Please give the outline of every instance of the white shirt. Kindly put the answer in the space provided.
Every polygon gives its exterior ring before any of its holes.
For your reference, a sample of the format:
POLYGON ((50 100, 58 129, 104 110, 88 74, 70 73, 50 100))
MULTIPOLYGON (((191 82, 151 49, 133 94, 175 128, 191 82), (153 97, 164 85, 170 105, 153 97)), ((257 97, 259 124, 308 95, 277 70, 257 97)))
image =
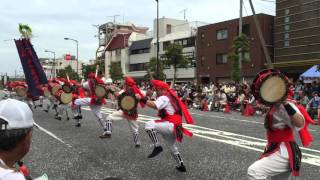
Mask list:
POLYGON ((7 165, 3 162, 1 158, 0 160, 0 165, 1 163, 0 170, 0 180, 25 180, 25 178, 23 174, 19 172, 12 170, 14 169, 7 169, 2 167, 7 165))
POLYGON ((155 104, 158 110, 165 109, 169 115, 173 115, 175 112, 174 108, 170 101, 170 99, 166 96, 161 96, 157 98, 155 102, 155 104))
MULTIPOLYGON (((287 127, 285 126, 289 126, 292 130, 297 132, 301 130, 303 128, 299 128, 292 125, 289 115, 288 116, 287 112, 282 104, 276 109, 276 110, 273 115, 272 127, 270 128, 275 129, 283 129, 287 127)), ((284 143, 282 142, 280 145, 280 155, 287 158, 289 157, 287 149, 284 143)), ((302 115, 298 108, 292 103, 289 102, 289 103, 296 111, 298 113, 301 115, 302 115)))

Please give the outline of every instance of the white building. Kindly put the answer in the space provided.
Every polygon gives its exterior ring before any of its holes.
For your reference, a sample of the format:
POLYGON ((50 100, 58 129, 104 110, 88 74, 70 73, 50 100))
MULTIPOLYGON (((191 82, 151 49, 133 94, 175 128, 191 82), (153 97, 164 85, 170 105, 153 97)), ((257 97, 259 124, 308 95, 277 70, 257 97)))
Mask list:
MULTIPOLYGON (((108 23, 99 27, 101 28, 100 33, 103 40, 100 39, 100 44, 97 52, 103 52, 105 59, 106 77, 109 77, 109 67, 112 62, 121 62, 121 66, 123 74, 132 76, 136 79, 142 79, 147 73, 147 68, 150 58, 157 56, 157 21, 155 18, 153 27, 154 29, 153 34, 149 35, 146 30, 149 28, 141 27, 135 27, 133 24, 129 25, 123 25, 108 23)), ((195 44, 197 29, 198 26, 204 25, 204 23, 191 23, 185 20, 177 20, 163 17, 159 19, 159 56, 162 61, 167 46, 172 43, 177 43, 183 45, 183 52, 186 58, 190 61, 189 68, 178 69, 177 76, 178 81, 191 81, 195 79, 196 52, 195 48, 195 44)), ((173 67, 168 67, 164 71, 166 77, 169 81, 173 79, 173 67)))
MULTIPOLYGON (((73 58, 70 59, 72 60, 66 60, 63 58, 59 58, 55 59, 55 68, 54 66, 53 59, 51 58, 39 58, 40 63, 42 66, 47 78, 53 78, 54 76, 54 68, 56 71, 55 76, 57 76, 58 71, 65 68, 70 65, 72 69, 76 72, 77 66, 77 61, 73 58)), ((78 73, 81 77, 82 71, 82 63, 80 60, 78 63, 78 73)), ((72 55, 71 57, 73 57, 72 55)))

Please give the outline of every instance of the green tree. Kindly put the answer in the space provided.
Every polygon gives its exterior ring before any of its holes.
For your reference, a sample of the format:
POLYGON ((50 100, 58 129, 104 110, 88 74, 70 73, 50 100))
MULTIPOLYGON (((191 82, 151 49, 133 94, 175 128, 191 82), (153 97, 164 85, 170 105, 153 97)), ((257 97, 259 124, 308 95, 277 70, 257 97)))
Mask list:
POLYGON ((77 73, 72 69, 70 65, 68 66, 64 69, 59 70, 57 74, 57 77, 60 77, 67 78, 67 74, 68 75, 71 81, 71 79, 79 81, 79 77, 77 73))
POLYGON ((174 72, 173 83, 175 83, 176 79, 177 72, 178 68, 188 68, 189 63, 188 59, 183 56, 182 51, 183 47, 181 45, 174 43, 168 46, 166 51, 165 52, 165 59, 166 57, 165 63, 166 65, 173 66, 174 72))
POLYGON ((144 77, 147 79, 151 79, 149 72, 150 72, 153 77, 153 78, 161 80, 164 80, 166 77, 163 71, 164 67, 164 64, 162 60, 159 60, 159 76, 158 78, 156 73, 157 71, 157 58, 155 57, 151 57, 148 66, 148 71, 149 71, 144 77))
POLYGON ((88 74, 92 72, 95 73, 96 69, 96 65, 84 65, 83 63, 82 68, 82 74, 84 78, 86 78, 88 74))
POLYGON ((111 77, 111 79, 115 81, 115 80, 119 80, 123 79, 123 74, 121 66, 121 62, 111 62, 110 66, 109 67, 109 73, 111 77))
POLYGON ((240 68, 239 61, 240 56, 242 56, 242 61, 249 61, 249 59, 246 59, 244 55, 244 54, 249 52, 249 42, 247 37, 245 34, 241 34, 241 35, 236 37, 233 42, 232 48, 232 52, 230 52, 228 56, 228 60, 232 62, 232 67, 231 76, 232 80, 233 80, 238 83, 241 79, 241 72, 240 68))

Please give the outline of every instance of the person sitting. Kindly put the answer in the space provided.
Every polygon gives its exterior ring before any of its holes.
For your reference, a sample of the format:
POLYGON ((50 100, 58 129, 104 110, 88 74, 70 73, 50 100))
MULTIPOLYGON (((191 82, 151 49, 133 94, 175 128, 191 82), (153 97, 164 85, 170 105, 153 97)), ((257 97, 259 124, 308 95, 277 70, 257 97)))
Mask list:
POLYGON ((14 167, 16 163, 22 159, 29 151, 32 137, 33 117, 32 111, 26 103, 13 99, 8 99, 0 101, 0 180, 24 180, 27 178, 14 167))
POLYGON ((307 111, 311 117, 311 118, 316 119, 319 117, 320 113, 320 99, 318 95, 318 91, 317 93, 316 91, 312 93, 313 97, 312 100, 311 98, 307 105, 307 111))

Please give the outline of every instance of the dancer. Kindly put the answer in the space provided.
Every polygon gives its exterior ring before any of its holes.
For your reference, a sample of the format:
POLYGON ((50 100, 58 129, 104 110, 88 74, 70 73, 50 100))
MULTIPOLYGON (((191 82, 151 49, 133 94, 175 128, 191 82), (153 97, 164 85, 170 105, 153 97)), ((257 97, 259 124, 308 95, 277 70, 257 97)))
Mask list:
POLYGON ((163 151, 163 149, 158 140, 157 133, 160 133, 163 137, 171 151, 172 156, 173 156, 177 163, 176 169, 181 172, 185 172, 186 168, 184 164, 181 156, 176 145, 176 141, 181 142, 184 134, 190 137, 194 134, 182 127, 182 115, 188 124, 193 124, 193 120, 184 104, 177 96, 174 91, 169 87, 167 83, 159 80, 152 80, 151 82, 157 93, 158 98, 154 101, 148 100, 145 98, 141 99, 141 102, 154 109, 158 109, 158 116, 162 119, 147 122, 145 127, 146 131, 150 138, 154 146, 152 153, 147 158, 152 158, 156 156, 163 151))
MULTIPOLYGON (((96 96, 95 91, 94 91, 97 85, 101 85, 104 86, 104 82, 93 73, 89 73, 87 77, 87 82, 83 83, 83 87, 87 92, 90 97, 80 98, 76 99, 74 102, 74 107, 73 105, 74 110, 79 109, 81 105, 82 106, 89 106, 91 110, 95 115, 104 132, 103 134, 98 137, 103 138, 104 138, 108 137, 107 132, 106 134, 107 129, 104 124, 106 124, 101 112, 101 106, 105 104, 106 104, 106 102, 104 98, 100 98, 96 96)), ((81 118, 82 120, 81 114, 74 118, 78 120, 77 121, 76 127, 80 127, 81 125, 81 118)))
MULTIPOLYGON (((248 169, 248 179, 253 180, 257 180, 268 179, 274 176, 281 175, 281 179, 289 179, 290 173, 294 176, 299 176, 299 172, 301 165, 301 159, 302 155, 299 147, 294 138, 294 131, 300 132, 299 133, 301 141, 304 146, 308 146, 313 139, 311 135, 308 131, 308 123, 314 124, 314 123, 303 107, 296 104, 294 100, 290 99, 290 93, 285 100, 277 103, 272 104, 265 118, 265 126, 267 133, 267 144, 264 152, 261 156, 260 159, 253 163, 248 169)), ((267 77, 266 74, 259 73, 258 78, 262 77, 267 77)), ((254 85, 252 86, 253 92, 258 91, 254 85)), ((289 88, 287 92, 291 92, 289 88)), ((269 71, 265 73, 270 73, 269 71)), ((278 72, 282 77, 283 76, 278 72)))
MULTIPOLYGON (((107 120, 106 125, 107 131, 105 131, 105 136, 110 137, 111 137, 112 129, 112 121, 115 120, 120 120, 122 119, 127 120, 129 126, 133 134, 133 140, 136 148, 140 147, 139 132, 138 133, 139 126, 137 121, 138 115, 137 109, 136 108, 130 111, 130 113, 122 111, 120 109, 114 112, 107 117, 107 120)), ((129 77, 131 76, 126 76, 123 90, 122 90, 117 93, 113 93, 118 97, 123 93, 124 93, 131 96, 137 96, 140 98, 138 99, 144 98, 144 96, 140 90, 136 85, 136 83, 133 78, 129 77)), ((140 103, 141 107, 144 107, 144 103, 140 103)))

